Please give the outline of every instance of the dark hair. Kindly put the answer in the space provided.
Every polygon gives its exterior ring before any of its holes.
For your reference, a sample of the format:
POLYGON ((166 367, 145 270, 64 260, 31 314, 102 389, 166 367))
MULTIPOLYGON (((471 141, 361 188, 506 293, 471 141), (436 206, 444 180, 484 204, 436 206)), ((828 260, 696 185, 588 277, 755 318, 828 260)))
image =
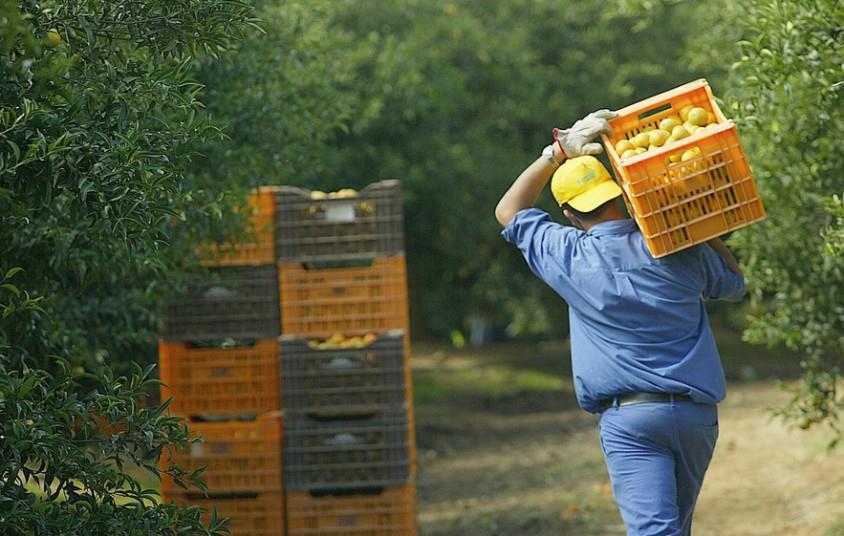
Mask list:
POLYGON ((587 212, 582 212, 574 208, 566 202, 561 207, 562 211, 568 210, 569 211, 580 219, 589 221, 598 219, 601 215, 610 205, 618 202, 621 196, 619 196, 605 202, 591 211, 587 212))

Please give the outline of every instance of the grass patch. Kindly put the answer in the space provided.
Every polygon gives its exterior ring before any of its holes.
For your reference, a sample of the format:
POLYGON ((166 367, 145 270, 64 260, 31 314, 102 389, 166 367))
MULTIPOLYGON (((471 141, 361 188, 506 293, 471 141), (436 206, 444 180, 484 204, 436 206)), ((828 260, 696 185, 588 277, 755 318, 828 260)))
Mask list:
POLYGON ((542 391, 561 390, 566 387, 566 383, 561 377, 536 370, 499 366, 480 367, 476 366, 465 366, 467 367, 420 370, 414 372, 414 403, 423 405, 452 400, 458 400, 471 397, 499 395, 504 396, 526 391, 542 391))
POLYGON ((835 523, 826 530, 824 536, 844 536, 844 517, 841 517, 838 522, 835 523))

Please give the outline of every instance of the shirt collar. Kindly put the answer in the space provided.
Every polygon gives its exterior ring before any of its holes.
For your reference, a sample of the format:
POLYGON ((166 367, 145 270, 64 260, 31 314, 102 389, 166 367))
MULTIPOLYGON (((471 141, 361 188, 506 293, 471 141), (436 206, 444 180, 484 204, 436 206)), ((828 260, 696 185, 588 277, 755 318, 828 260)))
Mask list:
POLYGON ((615 220, 604 222, 602 222, 591 227, 587 233, 592 236, 617 235, 622 235, 631 233, 637 229, 634 219, 624 219, 622 220, 615 220))

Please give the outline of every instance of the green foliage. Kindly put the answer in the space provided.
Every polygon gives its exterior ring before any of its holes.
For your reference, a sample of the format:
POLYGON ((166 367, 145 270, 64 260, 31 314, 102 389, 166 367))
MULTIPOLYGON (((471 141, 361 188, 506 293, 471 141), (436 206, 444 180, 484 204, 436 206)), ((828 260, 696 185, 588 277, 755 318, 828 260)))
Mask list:
POLYGON ((835 0, 803 0, 799 1, 756 1, 742 4, 743 17, 723 21, 725 25, 740 24, 744 39, 738 43, 740 55, 729 77, 730 90, 727 99, 730 110, 738 117, 743 139, 768 213, 768 219, 736 234, 733 243, 739 250, 752 294, 750 325, 745 336, 754 343, 784 344, 803 355, 804 376, 802 385, 794 390, 794 399, 782 412, 796 419, 802 428, 824 420, 836 427, 836 415, 844 403, 839 390, 844 347, 844 265, 842 261, 842 236, 844 232, 841 197, 844 187, 844 150, 840 141, 844 126, 844 83, 841 72, 844 14, 835 0))
POLYGON ((844 536, 844 516, 839 521, 833 524, 832 526, 828 527, 823 536, 844 536))
MULTIPOLYGON (((158 476, 157 461, 163 450, 174 447, 184 448, 187 444, 187 429, 180 420, 163 414, 170 401, 158 406, 139 408, 147 385, 158 381, 150 378, 152 366, 126 377, 113 377, 108 367, 94 374, 81 374, 63 360, 58 361, 58 371, 54 374, 30 367, 7 349, 0 349, 0 460, 0 529, 3 534, 71 534, 90 535, 113 534, 221 534, 225 526, 214 518, 208 528, 201 525, 199 508, 180 508, 172 504, 158 504, 156 491, 149 489, 126 471, 127 466, 139 466, 158 476)), ((180 482, 186 481, 202 488, 198 473, 187 475, 176 466, 166 471, 180 482)))
MULTIPOLYGON (((200 219, 219 207, 201 201, 203 193, 184 178, 195 143, 218 135, 196 100, 201 86, 190 79, 191 62, 198 52, 217 54, 248 20, 249 8, 243 2, 228 0, 161 2, 4 2, 4 22, 0 67, 0 270, 15 265, 24 269, 17 284, 32 296, 41 296, 54 330, 33 324, 3 330, 14 346, 40 357, 56 353, 84 360, 99 353, 119 353, 127 347, 121 335, 132 331, 113 330, 99 342, 85 337, 89 331, 108 324, 130 298, 149 296, 149 280, 178 263, 184 252, 163 255, 162 247, 173 233, 168 222, 178 210, 182 220, 200 219)), ((153 311, 150 299, 139 305, 153 311)))
POLYGON ((324 163, 327 143, 338 129, 343 130, 352 113, 357 96, 349 90, 359 45, 351 41, 350 36, 329 24, 337 2, 326 0, 294 0, 285 2, 259 2, 256 14, 261 20, 261 29, 253 29, 234 51, 219 59, 203 62, 195 75, 208 88, 201 99, 229 138, 222 141, 216 140, 202 148, 203 157, 196 159, 191 173, 218 180, 224 177, 244 186, 312 183, 327 171, 324 163))
MULTIPOLYGON (((198 144, 220 136, 197 99, 202 87, 190 78, 196 57, 221 53, 250 21, 251 8, 241 0, 10 1, 0 1, 0 209, 0 524, 2 534, 127 534, 220 532, 215 515, 208 530, 200 525, 198 511, 156 504, 154 494, 126 472, 128 465, 140 465, 157 475, 156 462, 165 445, 186 446, 186 428, 173 418, 162 415, 168 404, 141 408, 137 405, 158 380, 151 379, 152 367, 142 369, 133 363, 141 343, 150 344, 157 288, 191 264, 197 238, 215 232, 207 223, 219 219, 235 198, 209 192, 185 173, 198 144), (134 372, 115 377, 106 359, 134 372)), ((172 466, 167 470, 178 479, 199 483, 172 466)))

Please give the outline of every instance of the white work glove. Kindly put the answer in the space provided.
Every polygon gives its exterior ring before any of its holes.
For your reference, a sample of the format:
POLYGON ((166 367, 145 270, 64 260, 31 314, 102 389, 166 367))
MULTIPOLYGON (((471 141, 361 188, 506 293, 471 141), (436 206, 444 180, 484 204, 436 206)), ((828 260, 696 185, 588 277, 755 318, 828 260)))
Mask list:
POLYGON ((579 156, 597 154, 603 151, 602 144, 592 141, 602 133, 611 134, 611 129, 607 120, 617 117, 618 113, 604 109, 592 113, 577 121, 569 129, 554 129, 554 138, 568 159, 579 156))

